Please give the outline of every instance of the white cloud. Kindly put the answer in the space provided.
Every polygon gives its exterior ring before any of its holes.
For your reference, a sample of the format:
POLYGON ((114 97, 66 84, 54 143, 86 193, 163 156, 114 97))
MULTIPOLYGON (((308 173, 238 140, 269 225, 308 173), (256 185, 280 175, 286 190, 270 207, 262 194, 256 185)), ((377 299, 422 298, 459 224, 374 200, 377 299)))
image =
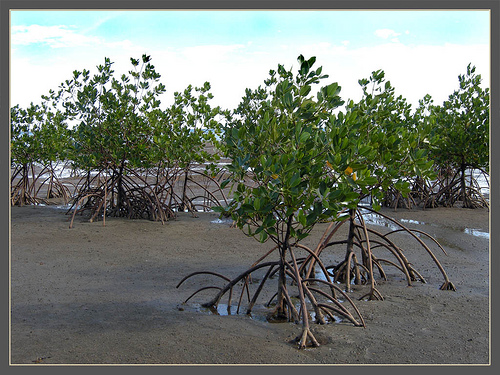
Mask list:
MULTIPOLYGON (((396 94, 405 97, 414 107, 418 105, 418 100, 429 94, 433 97, 435 104, 441 105, 458 86, 458 75, 466 72, 467 64, 471 63, 477 67, 477 72, 483 76, 483 87, 489 87, 490 72, 489 55, 489 49, 487 45, 459 45, 447 44, 443 46, 431 46, 427 45, 407 46, 400 44, 389 43, 384 45, 363 48, 353 51, 346 51, 345 58, 351 65, 344 64, 341 69, 351 83, 361 78, 367 78, 373 70, 381 69, 385 71, 387 80, 391 81, 396 90, 396 94)), ((361 94, 359 87, 357 87, 357 95, 347 97, 359 98, 361 94)), ((339 60, 344 60, 343 56, 339 56, 339 60)), ((351 88, 351 84, 344 86, 351 88)))
POLYGON ((129 40, 121 40, 123 41, 109 42, 103 43, 103 45, 109 48, 120 48, 126 50, 134 50, 135 48, 134 44, 129 40))
POLYGON ((206 81, 210 81, 214 97, 213 104, 234 109, 239 103, 246 88, 256 89, 268 76, 269 69, 276 69, 279 63, 288 68, 298 69, 297 56, 302 53, 306 58, 317 56, 315 67, 323 66, 323 74, 330 75, 322 84, 337 82, 342 86, 341 98, 359 100, 362 92, 358 84, 359 79, 369 77, 372 71, 383 69, 396 90, 396 94, 401 94, 415 107, 420 99, 429 93, 437 104, 441 104, 458 86, 458 74, 464 74, 469 61, 476 66, 483 79, 483 87, 489 87, 489 45, 453 45, 435 46, 417 45, 407 46, 401 43, 390 43, 390 39, 384 44, 361 48, 347 48, 347 43, 334 44, 326 42, 302 45, 298 44, 274 45, 241 44, 188 47, 176 50, 162 46, 147 50, 126 40, 112 44, 99 41, 90 48, 69 49, 63 54, 49 62, 32 60, 18 57, 16 49, 12 49, 11 85, 12 105, 19 104, 24 107, 32 101, 36 103, 40 101, 40 95, 47 94, 49 89, 56 89, 59 83, 71 77, 73 70, 89 69, 92 74, 96 72, 95 65, 102 64, 106 56, 114 62, 113 68, 118 76, 131 69, 130 57, 139 57, 144 53, 150 54, 157 71, 162 75, 161 81, 166 85, 167 92, 161 100, 165 104, 170 104, 174 91, 183 91, 189 84, 200 86, 206 81))
POLYGON ((70 27, 62 25, 50 26, 31 25, 29 26, 13 26, 11 30, 11 41, 13 46, 20 45, 26 45, 38 43, 43 43, 48 45, 53 48, 84 46, 90 46, 94 44, 103 42, 99 38, 80 34, 70 27))
POLYGON ((190 59, 208 59, 214 61, 219 61, 227 58, 231 54, 237 53, 239 49, 240 51, 246 47, 241 44, 235 44, 233 45, 208 45, 188 47, 182 49, 181 53, 185 58, 190 59))
POLYGON ((402 34, 400 33, 398 33, 391 29, 379 29, 374 32, 374 33, 376 36, 384 39, 387 39, 391 37, 396 37, 402 34))
POLYGON ((313 45, 296 46, 290 53, 291 62, 295 62, 297 53, 303 53, 305 57, 317 56, 316 66, 323 66, 323 73, 330 76, 324 83, 337 82, 343 87, 340 94, 343 100, 352 99, 356 101, 361 98, 362 91, 358 83, 359 79, 368 78, 374 70, 383 69, 386 77, 395 88, 397 95, 403 95, 414 109, 426 94, 431 94, 435 104, 441 105, 458 87, 458 75, 466 72, 467 65, 471 63, 477 67, 476 72, 482 75, 483 81, 483 87, 489 87, 490 69, 489 49, 488 45, 463 45, 447 44, 443 46, 431 46, 427 45, 407 46, 401 43, 391 43, 355 49, 332 45, 317 44, 313 45))

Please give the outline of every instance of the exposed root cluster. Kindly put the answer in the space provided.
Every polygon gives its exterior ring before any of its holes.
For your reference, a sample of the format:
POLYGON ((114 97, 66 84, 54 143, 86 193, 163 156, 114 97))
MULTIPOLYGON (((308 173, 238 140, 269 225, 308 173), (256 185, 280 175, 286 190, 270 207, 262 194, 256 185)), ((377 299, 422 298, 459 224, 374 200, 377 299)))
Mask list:
POLYGON ((395 242, 394 235, 400 232, 405 232, 414 238, 422 249, 428 253, 444 277, 444 281, 440 289, 445 290, 455 290, 444 269, 429 247, 420 237, 424 237, 444 251, 443 247, 431 236, 421 231, 407 228, 394 220, 369 208, 362 208, 372 213, 380 215, 398 227, 390 232, 383 234, 367 227, 360 210, 351 210, 349 220, 330 223, 314 250, 296 242, 285 248, 275 246, 246 270, 233 279, 211 271, 200 271, 189 274, 178 283, 177 288, 190 279, 198 275, 211 275, 220 283, 203 286, 191 294, 184 302, 185 304, 201 292, 214 289, 217 293, 201 306, 216 310, 222 299, 227 297, 228 312, 232 304, 237 306, 237 313, 244 312, 250 314, 261 296, 265 284, 277 278, 278 290, 264 305, 268 307, 275 306, 267 319, 271 321, 284 321, 302 323, 302 330, 296 340, 299 348, 319 345, 310 328, 310 320, 318 324, 323 324, 344 321, 359 327, 365 327, 364 319, 350 296, 352 284, 367 285, 369 290, 358 299, 383 300, 383 296, 376 287, 376 273, 382 280, 387 280, 386 267, 391 266, 400 271, 406 279, 409 286, 415 281, 426 282, 424 278, 407 259, 402 250, 395 242), (326 266, 322 260, 322 255, 336 250, 340 245, 347 250, 343 260, 336 264, 326 266), (348 223, 350 225, 348 239, 333 240, 340 227, 348 223), (271 255, 279 252, 279 260, 267 261, 271 255), (378 256, 379 251, 392 256, 378 256), (297 259, 299 251, 304 256, 297 259), (258 273, 262 277, 254 277, 258 273))
POLYGON ((39 166, 33 162, 28 164, 19 165, 14 169, 11 175, 11 205, 26 205, 49 204, 49 199, 54 198, 62 198, 66 202, 70 201, 71 195, 69 187, 63 183, 57 175, 55 166, 51 163, 44 166, 39 166))
POLYGON ((337 223, 332 223, 326 231, 315 252, 319 255, 328 248, 338 249, 340 245, 346 245, 347 249, 344 259, 338 263, 327 267, 335 282, 344 283, 347 291, 351 289, 351 284, 370 284, 370 292, 361 298, 367 297, 371 299, 382 299, 381 295, 375 288, 376 282, 374 277, 377 273, 382 280, 387 280, 387 275, 384 266, 392 266, 403 274, 409 287, 415 281, 426 282, 425 278, 419 273, 405 255, 402 248, 398 246, 394 238, 395 234, 404 232, 411 236, 422 249, 427 252, 441 273, 444 279, 441 289, 455 290, 454 286, 437 258, 430 248, 421 238, 425 238, 440 249, 446 255, 445 251, 438 241, 428 234, 417 229, 410 229, 388 216, 367 207, 351 211, 350 219, 337 223), (394 229, 385 234, 367 227, 360 210, 365 210, 374 215, 378 215, 390 223, 394 229), (333 234, 343 225, 350 224, 348 239, 332 241, 333 234))
POLYGON ((489 188, 489 175, 485 172, 481 170, 468 170, 462 177, 460 169, 454 172, 449 169, 439 169, 436 181, 425 180, 419 177, 408 181, 411 187, 411 191, 406 198, 397 190, 393 187, 389 187, 385 196, 385 204, 387 207, 412 209, 414 207, 430 208, 443 207, 452 207, 459 202, 462 202, 463 207, 470 208, 489 208, 489 199, 482 193, 482 189, 479 183, 479 178, 482 177, 487 183, 489 188))
MULTIPOLYGON (((205 307, 216 309, 223 297, 227 295, 227 305, 229 310, 232 303, 236 286, 241 287, 234 303, 237 305, 237 314, 244 308, 246 314, 251 315, 252 311, 260 296, 265 284, 276 277, 280 270, 284 271, 286 283, 281 284, 278 277, 280 288, 264 305, 268 307, 275 306, 266 319, 270 321, 286 321, 298 323, 302 320, 303 330, 297 341, 300 348, 319 345, 309 327, 309 320, 312 316, 316 323, 323 324, 343 320, 350 322, 355 326, 365 326, 364 319, 350 297, 332 280, 320 259, 315 259, 322 269, 320 276, 306 278, 301 274, 299 265, 304 259, 296 259, 295 254, 296 249, 288 248, 289 259, 284 260, 261 262, 277 248, 276 247, 248 269, 233 279, 214 272, 206 271, 195 272, 188 275, 181 280, 177 286, 178 288, 187 280, 197 275, 212 275, 226 283, 222 287, 215 285, 205 286, 192 293, 184 302, 188 301, 200 292, 210 289, 218 290, 216 294, 210 301, 201 304, 205 307), (251 276, 258 271, 264 271, 264 276, 260 279, 251 276), (246 299, 246 306, 242 305, 246 299)), ((314 257, 314 253, 309 253, 314 257)))
POLYGON ((68 211, 73 213, 70 227, 72 226, 74 218, 77 213, 83 214, 87 212, 91 221, 101 218, 105 221, 106 216, 121 217, 132 219, 145 219, 164 222, 175 217, 177 212, 187 211, 195 215, 200 211, 208 211, 213 207, 227 202, 226 196, 220 185, 221 176, 211 176, 192 167, 188 168, 175 168, 158 168, 147 170, 124 169, 117 171, 102 170, 96 173, 87 173, 80 181, 72 204, 68 211))

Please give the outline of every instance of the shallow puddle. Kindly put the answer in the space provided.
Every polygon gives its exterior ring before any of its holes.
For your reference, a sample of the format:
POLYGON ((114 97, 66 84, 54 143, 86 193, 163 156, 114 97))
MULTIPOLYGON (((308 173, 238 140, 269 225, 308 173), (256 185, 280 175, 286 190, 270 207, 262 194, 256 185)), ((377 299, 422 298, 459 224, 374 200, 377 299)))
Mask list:
POLYGON ((254 307, 251 314, 246 314, 246 306, 240 306, 238 311, 238 305, 236 304, 229 306, 224 303, 219 303, 217 308, 211 307, 204 307, 200 305, 197 306, 197 310, 200 312, 205 313, 222 316, 238 315, 243 316, 247 316, 252 319, 264 322, 273 322, 268 319, 268 315, 272 312, 272 308, 268 308, 255 306, 254 307))
POLYGON ((414 224, 423 225, 427 224, 425 222, 409 219, 400 219, 401 224, 402 223, 409 224, 414 224))
POLYGON ((477 237, 486 238, 490 239, 490 236, 489 232, 485 232, 477 229, 465 228, 464 228, 463 232, 467 234, 472 235, 477 237))
POLYGON ((204 307, 200 306, 199 309, 200 311, 213 314, 216 315, 226 316, 231 315, 235 315, 239 314, 244 313, 243 308, 240 307, 240 311, 238 313, 238 307, 237 305, 233 305, 229 306, 227 304, 219 303, 217 307, 218 308, 210 307, 204 307))
MULTIPOLYGON (((252 312, 250 314, 246 314, 246 310, 247 306, 241 306, 238 312, 238 304, 232 305, 228 308, 228 305, 220 302, 217 308, 209 308, 198 305, 197 311, 210 314, 222 316, 236 315, 249 317, 251 319, 262 322, 275 324, 280 323, 287 323, 289 320, 275 319, 271 315, 275 307, 266 307, 262 305, 256 305, 252 308, 252 312)), ((334 315, 334 322, 329 323, 341 323, 345 321, 341 317, 334 315)), ((293 298, 295 307, 300 312, 300 304, 297 299, 293 298)), ((316 315, 314 311, 309 310, 309 316, 311 320, 314 320, 316 315)), ((344 301, 338 300, 342 303, 344 301)))
MULTIPOLYGON (((477 229, 469 228, 461 228, 442 226, 436 224, 432 224, 421 221, 410 219, 400 219, 399 221, 404 225, 410 224, 417 225, 430 225, 428 226, 447 228, 454 230, 463 232, 463 233, 477 237, 485 238, 489 238, 490 236, 489 232, 485 232, 481 230, 477 229)), ((375 214, 370 213, 362 215, 367 224, 381 226, 385 227, 391 230, 401 229, 401 227, 386 219, 375 214)))
POLYGON ((392 231, 393 230, 397 230, 402 228, 392 222, 382 217, 375 214, 369 213, 367 214, 363 214, 363 218, 366 224, 370 225, 374 225, 381 226, 385 227, 392 231))
POLYGON ((69 210, 72 206, 72 204, 57 205, 53 204, 49 204, 39 203, 38 206, 42 207, 46 207, 59 210, 69 210))
POLYGON ((233 221, 231 218, 224 218, 222 219, 218 218, 216 219, 211 221, 211 223, 216 224, 223 224, 230 225, 234 222, 233 221))

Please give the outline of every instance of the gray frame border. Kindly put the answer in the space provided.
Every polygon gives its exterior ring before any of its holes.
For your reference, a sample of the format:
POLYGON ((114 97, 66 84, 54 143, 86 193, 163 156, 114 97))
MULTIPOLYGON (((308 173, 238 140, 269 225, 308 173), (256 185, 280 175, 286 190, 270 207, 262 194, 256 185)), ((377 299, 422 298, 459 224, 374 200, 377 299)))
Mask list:
MULTIPOLYGON (((5 178, 0 185, 0 194, 3 198, 0 204, 2 249, 8 250, 2 252, 1 274, 2 278, 2 300, 8 302, 3 306, 8 306, 10 278, 10 205, 8 200, 10 189, 9 179, 10 161, 9 143, 10 138, 9 125, 9 68, 10 60, 9 37, 10 21, 9 14, 11 9, 178 9, 319 9, 353 9, 382 10, 399 9, 403 10, 420 9, 489 9, 491 20, 490 40, 491 46, 490 62, 491 70, 490 144, 498 139, 500 131, 500 81, 499 36, 500 0, 455 1, 451 0, 422 1, 400 0, 387 0, 383 1, 375 0, 328 1, 322 0, 301 1, 291 0, 240 0, 236 1, 218 0, 186 0, 182 1, 148 0, 137 1, 123 0, 107 0, 93 1, 71 0, 1 0, 0 7, 0 126, 2 148, 0 146, 0 172, 5 178)), ((498 213, 500 208, 500 189, 499 180, 500 174, 499 149, 490 146, 490 260, 491 284, 490 314, 491 320, 498 315, 498 299, 494 297, 493 286, 498 284, 500 272, 500 248, 499 231, 491 231, 491 228, 500 228, 500 221, 498 213)), ((1 368, 16 370, 9 366, 9 343, 6 339, 10 334, 9 319, 10 311, 5 307, 1 314, 2 322, 3 351, 1 368)), ((490 371, 498 367, 494 349, 498 349, 498 325, 496 321, 491 321, 490 366, 477 366, 473 370, 490 371)), ((470 372, 470 365, 446 369, 455 372, 470 372)), ((391 366, 382 370, 408 371, 408 367, 391 366)), ((51 372, 60 369, 52 367, 45 369, 51 372)), ((231 367, 227 367, 227 371, 235 371, 231 367)), ((439 371, 446 370, 440 365, 439 371)), ((185 367, 181 369, 194 370, 185 367)), ((106 371, 114 369, 108 367, 106 371)))

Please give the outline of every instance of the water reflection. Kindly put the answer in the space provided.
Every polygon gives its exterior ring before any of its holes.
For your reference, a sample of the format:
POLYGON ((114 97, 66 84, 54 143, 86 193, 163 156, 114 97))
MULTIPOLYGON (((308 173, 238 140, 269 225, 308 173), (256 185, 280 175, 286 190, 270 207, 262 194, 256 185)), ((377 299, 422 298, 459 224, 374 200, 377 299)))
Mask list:
MULTIPOLYGON (((367 224, 387 227, 391 230, 396 230, 401 228, 388 220, 375 214, 364 214, 363 217, 367 224)), ((477 237, 485 238, 489 238, 490 236, 489 232, 485 232, 478 229, 468 228, 458 228, 450 228, 452 229, 463 232, 463 233, 477 237)), ((401 219, 399 220, 403 225, 407 224, 420 225, 428 225, 436 227, 440 226, 436 224, 430 224, 420 221, 409 219, 401 219)))
POLYGON ((211 223, 216 224, 224 224, 231 225, 233 222, 234 221, 230 218, 218 218, 216 219, 211 221, 211 223))
POLYGON ((477 229, 468 228, 464 228, 463 232, 467 234, 472 235, 477 237, 488 238, 490 237, 490 234, 488 232, 484 232, 477 229))
POLYGON ((425 222, 417 221, 418 220, 406 219, 400 219, 400 220, 402 223, 413 224, 425 225, 425 222))

